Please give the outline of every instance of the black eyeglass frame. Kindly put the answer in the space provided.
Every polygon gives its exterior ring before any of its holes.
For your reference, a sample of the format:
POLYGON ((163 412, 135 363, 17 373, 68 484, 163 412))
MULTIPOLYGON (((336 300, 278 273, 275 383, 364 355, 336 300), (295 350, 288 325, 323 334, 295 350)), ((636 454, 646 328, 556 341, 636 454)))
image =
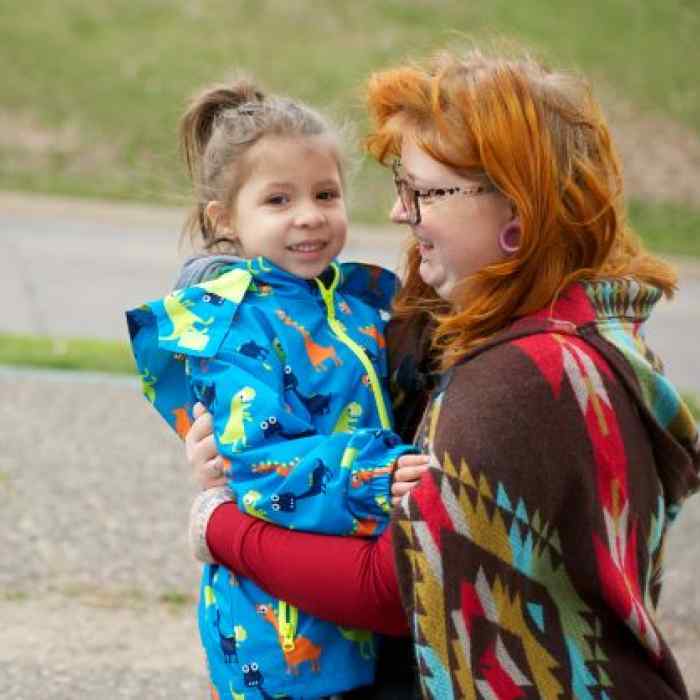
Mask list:
POLYGON ((397 157, 392 164, 392 169, 395 188, 409 219, 408 223, 413 226, 420 224, 422 219, 419 200, 437 196, 442 198, 450 195, 461 194, 468 196, 476 196, 496 192, 497 188, 491 183, 466 188, 458 186, 429 188, 425 190, 419 190, 413 187, 406 179, 401 177, 399 171, 402 162, 397 157))

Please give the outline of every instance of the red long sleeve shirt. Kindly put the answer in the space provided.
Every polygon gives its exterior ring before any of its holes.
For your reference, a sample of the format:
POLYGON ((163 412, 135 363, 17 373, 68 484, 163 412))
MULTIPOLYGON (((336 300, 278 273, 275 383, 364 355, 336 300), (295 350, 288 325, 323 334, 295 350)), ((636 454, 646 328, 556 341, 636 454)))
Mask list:
POLYGON ((377 539, 322 535, 288 530, 241 513, 232 502, 218 507, 210 519, 206 535, 208 545, 215 559, 228 568, 252 580, 276 597, 289 602, 308 613, 344 626, 368 629, 389 635, 407 635, 409 630, 405 613, 401 604, 392 548, 390 527, 377 539))

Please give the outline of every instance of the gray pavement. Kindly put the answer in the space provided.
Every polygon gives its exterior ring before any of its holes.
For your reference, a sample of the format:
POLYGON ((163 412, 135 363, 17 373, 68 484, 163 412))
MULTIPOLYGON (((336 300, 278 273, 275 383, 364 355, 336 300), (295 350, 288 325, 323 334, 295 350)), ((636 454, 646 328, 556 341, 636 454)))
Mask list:
POLYGON ((18 372, 0 368, 0 442, 0 621, 0 697, 4 700, 74 700, 130 698, 204 698, 209 696, 194 614, 198 568, 186 548, 185 535, 188 509, 194 489, 179 441, 145 402, 135 380, 56 372, 18 372))
MULTIPOLYGON (((97 698, 202 699, 208 696, 194 613, 198 571, 187 550, 184 534, 190 500, 195 490, 183 458, 182 445, 142 397, 136 381, 81 373, 0 369, 0 437, 4 448, 0 454, 0 696, 4 700, 85 700, 97 698)), ((700 644, 700 594, 695 577, 700 557, 700 496, 688 503, 670 535, 660 624, 675 653, 695 699, 700 700, 700 670, 697 661, 700 644)))
MULTIPOLYGON (((208 694, 194 618, 197 570, 186 549, 184 533, 189 503, 194 490, 183 457, 181 445, 142 397, 135 380, 88 374, 0 369, 0 601, 0 697, 7 700, 114 698, 205 698, 208 694)), ((177 233, 182 212, 120 207, 0 195, 0 289, 6 302, 0 331, 124 339, 123 308, 160 295, 171 283, 178 264, 177 233)), ((676 654, 694 698, 700 699, 700 593, 695 580, 700 557, 700 497, 688 502, 670 536, 660 623, 676 654)), ((672 352, 682 345, 696 347, 700 277, 693 266, 684 267, 684 286, 691 291, 659 314, 655 343, 668 345, 669 369, 682 386, 700 393, 695 358, 672 352)), ((383 232, 357 231, 351 255, 391 265, 399 241, 383 232)))

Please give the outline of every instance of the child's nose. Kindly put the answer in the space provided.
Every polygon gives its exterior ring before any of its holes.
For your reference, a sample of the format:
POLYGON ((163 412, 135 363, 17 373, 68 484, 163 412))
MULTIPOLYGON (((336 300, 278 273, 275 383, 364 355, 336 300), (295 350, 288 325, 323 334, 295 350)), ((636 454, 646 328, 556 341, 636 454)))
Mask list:
POLYGON ((323 224, 326 220, 325 213, 321 210, 319 206, 313 203, 309 203, 299 207, 296 216, 296 225, 303 227, 314 227, 323 224))

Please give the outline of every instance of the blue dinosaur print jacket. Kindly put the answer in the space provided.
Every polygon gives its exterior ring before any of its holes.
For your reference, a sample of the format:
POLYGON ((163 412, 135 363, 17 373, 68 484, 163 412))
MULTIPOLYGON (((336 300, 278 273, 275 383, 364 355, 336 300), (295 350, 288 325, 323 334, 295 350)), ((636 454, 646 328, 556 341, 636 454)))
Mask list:
MULTIPOLYGON (((263 259, 229 260, 229 264, 217 265, 215 275, 127 313, 132 346, 146 397, 182 438, 190 427, 193 402, 202 401, 212 413, 217 446, 226 463, 229 483, 241 507, 250 514, 286 527, 330 534, 377 535, 389 524, 391 471, 398 456, 416 449, 403 443, 391 429, 384 331, 397 282, 393 273, 370 265, 334 262, 319 278, 305 281, 263 259)), ((216 564, 204 568, 199 603, 200 630, 214 687, 222 698, 317 698, 373 682, 376 639, 369 632, 342 628, 309 616, 283 601, 274 600, 257 586, 216 564)))

